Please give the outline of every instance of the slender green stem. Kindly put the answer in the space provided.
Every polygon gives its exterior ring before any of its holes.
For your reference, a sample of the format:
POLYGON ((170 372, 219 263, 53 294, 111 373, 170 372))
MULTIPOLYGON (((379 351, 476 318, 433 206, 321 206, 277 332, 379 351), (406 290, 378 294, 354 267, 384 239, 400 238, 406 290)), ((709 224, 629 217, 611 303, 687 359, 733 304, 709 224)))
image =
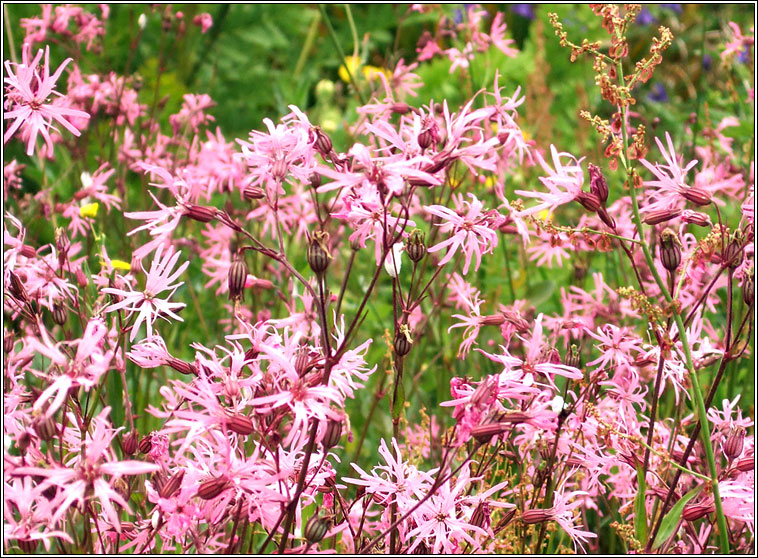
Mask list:
POLYGON ((341 62, 344 66, 348 75, 349 80, 355 89, 361 103, 366 105, 366 101, 364 98, 362 93, 355 80, 347 62, 346 57, 337 37, 336 33, 327 14, 323 4, 319 4, 319 9, 329 32, 330 38, 340 58, 341 62))
MULTIPOLYGON (((634 222, 639 233, 640 243, 646 262, 658 286, 666 301, 670 305, 677 327, 687 368, 692 384, 691 395, 695 405, 701 427, 702 438, 709 470, 719 529, 721 551, 728 554, 729 550, 728 532, 718 487, 718 473, 711 441, 710 430, 701 387, 694 366, 687 334, 679 311, 676 307, 667 287, 657 269, 644 234, 641 220, 633 171, 628 156, 628 149, 629 141, 626 124, 627 111, 626 106, 621 106, 622 133, 624 145, 624 149, 622 162, 627 171, 634 222)), ((625 87, 622 62, 618 61, 616 65, 620 86, 625 87)))

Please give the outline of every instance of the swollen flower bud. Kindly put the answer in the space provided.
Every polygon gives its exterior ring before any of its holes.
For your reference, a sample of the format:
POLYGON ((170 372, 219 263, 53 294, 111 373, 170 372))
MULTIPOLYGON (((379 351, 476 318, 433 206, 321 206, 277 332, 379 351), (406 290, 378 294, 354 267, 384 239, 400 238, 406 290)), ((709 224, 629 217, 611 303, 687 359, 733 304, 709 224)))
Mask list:
POLYGON ((681 215, 681 210, 677 209, 661 209, 652 211, 646 214, 644 221, 647 225, 657 225, 668 221, 681 215))
POLYGON ((433 136, 430 130, 427 128, 418 134, 417 139, 418 144, 421 149, 426 149, 433 144, 433 136))
POLYGON ((250 418, 242 414, 233 414, 226 420, 227 428, 233 432, 245 436, 250 435, 254 429, 254 423, 250 418))
POLYGON ((228 270, 228 278, 229 300, 244 300, 244 289, 248 274, 248 268, 244 260, 245 259, 235 259, 228 270))
POLYGON ((148 434, 141 439, 138 445, 138 450, 139 448, 140 453, 145 454, 149 453, 152 448, 152 434, 148 434))
POLYGON ((754 301, 754 267, 750 267, 747 271, 745 275, 743 284, 742 288, 743 300, 746 305, 750 306, 754 301))
POLYGON ((67 320, 67 312, 66 308, 63 304, 59 302, 55 302, 53 306, 52 314, 53 320, 56 324, 61 326, 65 324, 67 320))
POLYGON ((411 260, 416 263, 423 259, 427 252, 427 249, 425 245, 425 241, 423 232, 415 228, 411 233, 406 242, 406 252, 411 260))
POLYGON ((581 356, 580 352, 578 348, 575 344, 572 344, 569 349, 568 353, 565 357, 565 361, 564 364, 578 369, 581 367, 581 356))
POLYGON ((681 261, 681 244, 675 232, 671 228, 667 228, 661 233, 660 242, 660 258, 664 268, 671 272, 675 272, 681 261))
POLYGON ((393 345, 395 353, 398 357, 402 357, 408 354, 411 350, 413 341, 411 335, 409 327, 405 324, 401 324, 395 334, 393 345))
POLYGON ((12 296, 19 301, 25 303, 29 299, 22 281, 14 271, 10 271, 10 280, 9 291, 12 296))
POLYGON ((608 198, 609 191, 607 183, 600 170, 596 165, 589 163, 590 187, 590 192, 596 196, 604 206, 608 198))
POLYGON ((215 219, 218 211, 215 207, 204 206, 192 204, 188 204, 184 214, 188 217, 202 223, 207 223, 215 219))
POLYGON ((711 504, 698 503, 685 506, 682 514, 682 518, 690 522, 698 520, 715 511, 715 506, 711 504))
POLYGON ((249 200, 254 200, 261 199, 265 197, 265 193, 263 189, 257 186, 248 185, 243 188, 242 194, 244 199, 249 200))
POLYGON ((311 516, 306 524, 303 534, 306 539, 309 543, 317 543, 321 541, 329 530, 329 521, 321 518, 316 515, 311 516))
POLYGON ((727 245, 723 257, 724 264, 732 269, 736 269, 742 263, 743 257, 743 252, 739 238, 735 235, 727 245))
POLYGON ((711 221, 709 216, 703 213, 690 210, 684 210, 681 215, 682 221, 685 223, 692 224, 703 227, 711 226, 711 221))
POLYGON ((126 456, 132 456, 137 451, 138 445, 138 436, 136 432, 132 431, 132 432, 125 434, 121 439, 121 446, 123 451, 126 456))
POLYGON ((327 424, 326 430, 322 441, 325 451, 334 447, 339 443, 342 436, 342 421, 338 420, 330 419, 327 424))
POLYGON ((593 193, 588 193, 584 191, 580 191, 574 199, 581 204, 584 208, 593 213, 597 212, 602 206, 601 201, 597 195, 593 193))
POLYGON ((308 262, 313 272, 319 275, 325 272, 329 265, 331 257, 328 251, 327 245, 329 237, 328 233, 321 231, 315 231, 310 241, 307 256, 308 262))
POLYGON ((317 150, 323 156, 328 156, 332 152, 333 146, 332 142, 328 135, 322 131, 320 127, 312 127, 311 132, 315 137, 314 145, 317 150))
POLYGON ((724 443, 723 449, 727 457, 731 460, 739 457, 743 450, 745 435, 745 428, 739 427, 733 427, 730 432, 724 443))
POLYGON ((47 417, 43 416, 38 417, 34 424, 34 429, 40 440, 49 441, 57 434, 55 422, 52 417, 47 417))

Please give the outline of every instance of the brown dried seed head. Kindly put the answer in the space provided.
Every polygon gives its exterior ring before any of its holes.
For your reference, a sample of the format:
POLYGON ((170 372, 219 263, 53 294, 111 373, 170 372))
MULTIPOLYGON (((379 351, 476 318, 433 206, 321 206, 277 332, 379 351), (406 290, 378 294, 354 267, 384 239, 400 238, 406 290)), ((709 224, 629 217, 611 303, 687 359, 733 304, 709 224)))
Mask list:
POLYGON ((328 251, 328 244, 329 234, 323 231, 315 231, 310 241, 308 248, 307 257, 309 265, 314 273, 321 274, 325 272, 329 265, 331 257, 328 251))
POLYGON ((321 541, 329 530, 330 522, 315 515, 310 517, 303 532, 304 536, 309 543, 317 543, 321 541))
POLYGON ((673 272, 677 269, 681 261, 681 244, 677 235, 671 228, 666 228, 661 234, 659 251, 662 264, 668 271, 673 272))
POLYGON ((62 326, 66 323, 67 319, 67 310, 65 306, 60 302, 56 302, 53 306, 52 313, 53 321, 57 324, 62 326))

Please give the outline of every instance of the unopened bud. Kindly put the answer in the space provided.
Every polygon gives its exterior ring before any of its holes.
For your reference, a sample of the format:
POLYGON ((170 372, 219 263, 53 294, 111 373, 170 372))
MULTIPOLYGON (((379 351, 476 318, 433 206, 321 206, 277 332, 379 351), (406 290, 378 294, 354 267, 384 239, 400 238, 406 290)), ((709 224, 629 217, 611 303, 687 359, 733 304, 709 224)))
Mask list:
POLYGON ((321 518, 316 515, 310 517, 303 532, 304 536, 309 543, 317 543, 321 541, 329 530, 329 521, 321 518))
POLYGON ((329 261, 331 257, 328 251, 327 246, 329 235, 323 231, 316 231, 311 238, 307 255, 308 262, 313 272, 319 275, 325 272, 329 265, 329 261))
POLYGON ((309 183, 311 187, 315 190, 319 188, 321 184, 322 180, 321 174, 314 172, 309 177, 309 183))
POLYGON ((755 462, 754 455, 752 454, 745 457, 741 458, 736 461, 736 467, 738 471, 742 472, 746 472, 753 471, 755 467, 755 462))
POLYGON ((22 552, 26 554, 30 554, 34 553, 38 546, 39 539, 19 539, 16 541, 19 548, 22 552))
POLYGON ((312 127, 311 132, 315 137, 314 146, 319 152, 322 156, 328 156, 332 152, 333 146, 332 142, 328 135, 322 131, 320 127, 312 127))
POLYGON ((680 190, 681 194, 685 199, 698 206, 708 206, 711 202, 711 194, 702 188, 694 187, 690 187, 688 188, 684 188, 680 190))
POLYGON ((254 200, 261 199, 265 197, 265 193, 263 189, 257 186, 249 185, 244 187, 242 192, 243 196, 246 200, 254 200))
POLYGON ((707 504, 699 503, 685 506, 682 514, 682 518, 690 522, 698 520, 715 511, 715 506, 712 504, 707 504))
POLYGON ((274 179, 279 182, 282 182, 288 173, 289 165, 285 158, 277 158, 273 163, 271 169, 271 173, 274 179))
POLYGON ((126 456, 132 456, 137 451, 139 443, 138 438, 137 432, 133 431, 124 435, 121 439, 121 446, 123 451, 126 456))
POLYGON ((396 114, 406 114, 411 111, 411 107, 407 103, 401 102, 396 102, 391 105, 391 111, 396 114))
POLYGON ((55 422, 53 418, 42 415, 34 422, 34 428, 35 432, 40 439, 40 440, 47 441, 51 440, 57 433, 55 422))
POLYGON ((743 300, 746 305, 750 306, 754 301, 754 267, 750 267, 745 274, 744 280, 742 288, 743 300))
POLYGON ((485 444, 492 440, 493 436, 498 436, 510 430, 510 425, 505 422, 494 422, 477 426, 471 429, 471 434, 474 439, 483 444, 485 444))
POLYGON ((600 199, 601 204, 605 205, 609 195, 609 190, 605 179, 600 169, 595 164, 589 163, 590 187, 590 192, 600 199))
POLYGON ((695 211, 689 210, 684 210, 681 215, 682 221, 685 223, 692 224, 703 227, 711 226, 711 221, 709 216, 703 213, 695 211))
POLYGON ((657 225, 668 221, 681 215, 681 210, 677 209, 661 209, 652 211, 646 214, 644 221, 647 225, 657 225))
POLYGON ((670 227, 661 232, 659 253, 662 264, 669 272, 674 272, 678 267, 681 261, 681 245, 677 235, 670 227))
POLYGON ((322 442, 325 450, 331 449, 338 444, 342 436, 342 421, 338 420, 330 419, 327 424, 326 430, 323 437, 322 442))
POLYGON ((581 354, 578 348, 575 344, 572 344, 564 360, 565 360, 564 364, 578 369, 581 368, 581 354))
POLYGON ((145 454, 149 453, 152 448, 152 434, 148 434, 141 439, 138 445, 138 450, 139 448, 140 453, 145 454))
POLYGON ((32 439, 28 431, 24 430, 19 435, 16 440, 16 446, 19 450, 22 456, 31 443, 32 439))
POLYGON ((175 370, 183 374, 188 375, 197 375, 197 367, 193 364, 174 357, 170 357, 166 359, 165 363, 175 370))
POLYGON ((433 136, 431 131, 427 128, 418 134, 417 139, 418 144, 421 149, 426 149, 432 145, 433 141, 433 136))
POLYGON ((742 454, 745 436, 745 428, 739 427, 733 427, 730 432, 724 443, 724 452, 730 460, 737 458, 742 454))
POLYGON ((213 478, 203 481, 198 488, 197 496, 205 500, 211 500, 219 495, 231 485, 225 477, 219 477, 217 478, 213 478))
POLYGON ((5 355, 9 355, 12 353, 15 343, 15 336, 13 332, 9 330, 5 332, 4 339, 4 343, 3 347, 5 355))
POLYGON ((400 357, 407 355, 411 350, 413 341, 411 337, 410 330, 406 324, 402 324, 396 332, 393 343, 395 354, 400 357))
POLYGON ((62 326, 66 323, 67 319, 67 309, 63 304, 59 302, 55 302, 53 306, 52 314, 53 320, 56 324, 62 326))
POLYGON ((167 499, 171 497, 180 487, 185 474, 185 470, 181 469, 172 475, 163 485, 160 489, 159 494, 161 498, 167 499))
POLYGON ((490 525, 490 513, 489 504, 485 501, 481 501, 477 506, 472 514, 470 521, 470 524, 480 528, 487 527, 490 525))
POLYGON ((733 238, 727 245, 723 257, 724 264, 732 269, 736 269, 742 263, 743 257, 743 251, 741 245, 737 238, 733 238))
POLYGON ((296 355, 296 359, 294 365, 295 370, 300 378, 307 373, 309 369, 310 359, 310 352, 307 346, 302 346, 298 348, 296 355))
POLYGON ((242 414, 235 414, 227 419, 226 424, 228 429, 237 434, 245 436, 250 435, 254 429, 254 423, 250 418, 242 414))
POLYGON ((427 249, 425 244, 424 233, 417 229, 412 231, 406 242, 405 250, 410 259, 415 263, 421 261, 427 253, 427 249))
POLYGON ((248 268, 244 260, 245 259, 235 259, 228 270, 228 279, 229 299, 232 300, 244 299, 244 289, 248 274, 248 268))
POLYGON ((9 291, 12 296, 19 301, 25 303, 29 299, 22 281, 14 271, 10 271, 10 280, 9 291))

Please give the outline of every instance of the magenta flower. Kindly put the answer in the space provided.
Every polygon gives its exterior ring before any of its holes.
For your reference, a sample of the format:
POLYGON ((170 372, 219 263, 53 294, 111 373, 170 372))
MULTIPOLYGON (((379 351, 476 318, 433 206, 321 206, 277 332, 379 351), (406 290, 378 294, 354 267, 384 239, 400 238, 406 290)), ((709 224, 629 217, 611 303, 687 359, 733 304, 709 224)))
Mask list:
POLYGON ((105 312, 110 312, 123 309, 131 313, 137 313, 137 318, 132 327, 129 341, 134 341, 141 324, 145 322, 147 329, 147 338, 153 335, 152 325, 158 317, 166 318, 168 316, 179 321, 184 320, 174 312, 184 307, 185 303, 175 303, 167 301, 184 282, 172 284, 190 264, 186 261, 173 274, 172 271, 182 252, 175 252, 171 246, 162 259, 163 245, 157 250, 150 269, 147 276, 144 290, 138 291, 113 288, 104 288, 101 292, 118 296, 121 300, 107 307, 105 312), (161 292, 171 290, 166 299, 156 298, 161 292))
POLYGON ((30 47, 24 47, 23 52, 23 62, 15 65, 15 75, 12 68, 13 63, 6 61, 5 66, 8 77, 3 80, 7 84, 6 97, 11 109, 5 113, 4 118, 14 120, 5 132, 4 139, 5 144, 20 127, 27 143, 27 155, 32 155, 38 133, 45 139, 49 154, 53 149, 53 143, 49 131, 53 126, 53 121, 57 122, 76 136, 80 135, 79 130, 66 118, 75 117, 89 119, 89 113, 56 104, 48 103, 48 99, 52 94, 61 95, 54 90, 56 83, 64 69, 71 59, 66 59, 51 77, 49 59, 49 46, 45 50, 45 59, 42 78, 37 71, 42 54, 41 48, 33 60, 29 61, 30 47))
POLYGON ((443 233, 453 233, 448 239, 428 249, 431 254, 448 247, 447 253, 439 263, 440 267, 451 260, 460 247, 465 256, 463 275, 467 274, 471 263, 472 257, 476 257, 475 270, 479 269, 482 254, 491 253, 497 244, 497 233, 494 229, 500 216, 494 211, 482 213, 483 204, 473 194, 469 194, 473 201, 469 202, 459 199, 458 206, 463 214, 457 213, 446 207, 437 205, 423 207, 427 213, 441 218, 444 222, 438 225, 443 233))
MULTIPOLYGON (((666 138, 668 152, 659 139, 655 138, 656 143, 666 163, 665 165, 657 163, 653 164, 644 159, 640 159, 640 163, 644 166, 655 176, 656 180, 643 182, 643 186, 649 189, 646 193, 650 202, 642 209, 645 213, 662 209, 669 209, 682 206, 685 201, 685 196, 693 190, 686 182, 686 175, 688 171, 698 164, 698 160, 692 160, 685 167, 680 163, 680 159, 677 155, 671 138, 667 131, 666 138)), ((704 195, 710 195, 706 191, 704 195)))

